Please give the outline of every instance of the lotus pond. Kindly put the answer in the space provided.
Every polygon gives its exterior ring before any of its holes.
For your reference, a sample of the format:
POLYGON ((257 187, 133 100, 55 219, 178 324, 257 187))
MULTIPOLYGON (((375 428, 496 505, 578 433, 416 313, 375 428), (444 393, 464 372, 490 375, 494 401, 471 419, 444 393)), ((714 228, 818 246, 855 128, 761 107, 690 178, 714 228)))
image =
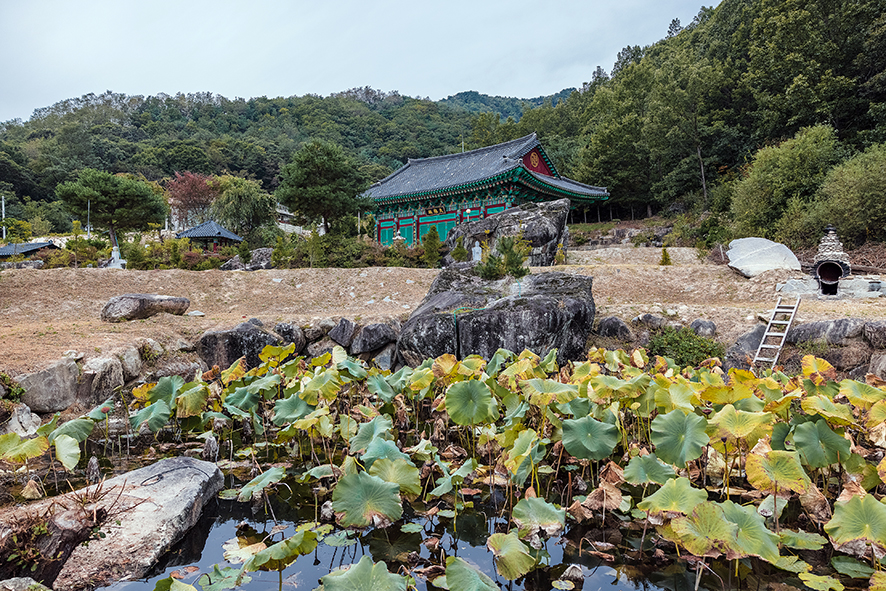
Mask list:
MULTIPOLYGON (((886 480, 886 383, 874 378, 836 381, 836 370, 820 358, 804 357, 801 375, 720 369, 718 359, 687 369, 639 349, 632 352, 592 349, 586 361, 557 364, 555 351, 546 356, 500 350, 489 360, 447 355, 392 373, 368 367, 339 349, 310 361, 292 355, 292 348, 267 347, 260 366, 249 370, 242 359, 227 369, 215 368, 190 384, 172 376, 134 390, 128 411, 131 428, 186 442, 203 442, 226 474, 228 487, 152 579, 115 584, 111 589, 196 590, 318 588, 326 590, 449 589, 456 591, 504 589, 803 589, 886 588, 880 561, 886 553, 886 505, 881 500, 886 480)), ((50 453, 66 470, 77 471, 83 443, 106 422, 114 406, 110 400, 78 420, 46 424, 34 439, 0 439, 0 457, 16 463, 50 453)))

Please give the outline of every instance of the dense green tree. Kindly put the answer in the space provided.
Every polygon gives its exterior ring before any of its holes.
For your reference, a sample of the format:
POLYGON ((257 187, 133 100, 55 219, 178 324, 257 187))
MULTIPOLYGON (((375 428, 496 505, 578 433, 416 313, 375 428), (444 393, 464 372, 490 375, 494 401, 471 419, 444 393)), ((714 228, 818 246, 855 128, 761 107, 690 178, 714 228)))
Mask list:
POLYGON ((273 196, 262 189, 261 182, 229 175, 212 178, 209 183, 218 193, 210 208, 211 217, 255 247, 272 244, 275 239, 276 201, 273 196))
POLYGON ((821 194, 825 201, 824 209, 828 212, 840 235, 845 240, 859 244, 869 240, 886 241, 886 208, 883 201, 886 194, 886 144, 875 144, 859 154, 830 170, 821 187, 821 194))
POLYGON ((440 250, 442 245, 438 231, 436 226, 432 226, 428 233, 421 239, 423 254, 422 258, 425 264, 430 268, 437 268, 439 265, 441 254, 440 250))
POLYGON ((322 223, 327 233, 333 221, 371 208, 369 200, 359 196, 368 186, 353 160, 348 158, 340 146, 323 141, 315 140, 305 145, 293 157, 291 163, 284 167, 282 181, 275 194, 278 201, 287 207, 304 223, 322 223))
POLYGON ((148 223, 163 223, 167 213, 167 205, 148 183, 88 168, 80 171, 76 181, 61 183, 55 191, 71 214, 82 220, 89 218, 93 225, 108 229, 112 245, 118 246, 117 231, 148 229, 148 223))

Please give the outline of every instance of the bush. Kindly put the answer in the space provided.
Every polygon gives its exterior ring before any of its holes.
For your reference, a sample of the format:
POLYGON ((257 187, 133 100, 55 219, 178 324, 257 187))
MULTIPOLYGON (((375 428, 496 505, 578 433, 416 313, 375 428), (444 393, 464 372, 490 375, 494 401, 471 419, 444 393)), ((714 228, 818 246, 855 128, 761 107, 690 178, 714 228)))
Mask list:
POLYGON ((465 237, 461 236, 457 239, 455 248, 452 250, 451 255, 453 259, 457 262, 465 262, 469 260, 470 254, 464 245, 464 238, 465 237))
POLYGON ((649 346, 649 354, 672 358, 680 367, 691 366, 698 366, 706 359, 714 357, 722 358, 725 354, 725 347, 716 341, 696 335, 691 329, 685 327, 678 330, 671 327, 664 327, 663 329, 653 334, 650 339, 649 346))
POLYGON ((661 257, 659 263, 660 266, 669 266, 673 264, 669 253, 667 248, 662 248, 662 252, 661 257))
POLYGON ((428 268, 438 268, 441 256, 440 251, 442 244, 436 226, 432 226, 428 233, 423 237, 422 242, 423 254, 422 259, 428 268))

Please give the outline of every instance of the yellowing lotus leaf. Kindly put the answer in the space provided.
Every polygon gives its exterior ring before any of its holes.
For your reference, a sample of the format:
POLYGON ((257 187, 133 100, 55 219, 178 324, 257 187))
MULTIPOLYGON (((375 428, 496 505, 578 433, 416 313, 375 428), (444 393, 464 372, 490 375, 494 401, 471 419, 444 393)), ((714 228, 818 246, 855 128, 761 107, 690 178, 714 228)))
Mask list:
POLYGON ((709 417, 706 432, 710 437, 712 446, 722 453, 727 450, 730 454, 741 446, 744 449, 751 449, 760 438, 771 432, 773 419, 770 413, 739 411, 731 404, 726 404, 720 411, 709 417))
POLYGON ((803 375, 810 380, 817 386, 822 386, 825 382, 836 378, 836 370, 832 365, 823 359, 817 358, 812 355, 805 355, 801 362, 803 375))
POLYGON ((877 402, 871 406, 866 415, 865 426, 870 429, 882 424, 886 423, 886 400, 882 400, 877 402))
POLYGON ((831 399, 824 395, 806 397, 801 403, 801 408, 808 414, 818 414, 826 419, 831 423, 837 425, 855 425, 855 420, 851 408, 847 405, 834 403, 831 399))
POLYGON ((886 400, 886 390, 869 385, 855 380, 845 379, 839 383, 840 387, 839 393, 847 398, 851 404, 864 410, 869 410, 872 405, 880 401, 886 400))
POLYGON ((823 527, 831 538, 836 549, 845 553, 861 557, 870 555, 872 545, 875 553, 878 557, 886 556, 886 505, 877 500, 872 494, 863 497, 853 496, 847 502, 835 504, 834 517, 823 527))
POLYGON ((746 472, 749 483, 757 489, 768 494, 784 494, 788 491, 802 493, 808 490, 811 485, 811 481, 801 465, 796 452, 772 450, 765 454, 751 453, 746 457, 746 472))
POLYGON ((717 503, 706 501, 697 505, 690 514, 671 520, 671 529, 678 537, 674 542, 682 545, 695 556, 716 558, 723 554, 730 560, 741 556, 741 551, 737 537, 738 526, 727 519, 722 509, 717 503))
POLYGON ((642 500, 637 507, 651 515, 656 514, 689 514, 695 506, 707 500, 707 493, 703 490, 694 488, 689 480, 683 477, 669 479, 658 491, 642 500))
POLYGON ((509 534, 497 533, 493 534, 487 539, 486 546, 494 554, 496 570, 503 577, 508 580, 514 580, 526 574, 533 569, 536 563, 535 559, 530 553, 528 548, 519 538, 516 531, 512 530, 509 534))

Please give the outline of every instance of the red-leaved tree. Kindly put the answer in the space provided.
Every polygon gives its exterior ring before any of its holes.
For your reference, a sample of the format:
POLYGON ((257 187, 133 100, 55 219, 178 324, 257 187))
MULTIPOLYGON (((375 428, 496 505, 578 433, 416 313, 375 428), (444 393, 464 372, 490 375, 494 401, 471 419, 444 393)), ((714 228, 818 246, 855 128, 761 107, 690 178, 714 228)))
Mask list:
POLYGON ((218 187, 210 184, 211 176, 186 171, 182 173, 176 172, 174 178, 167 183, 166 189, 173 218, 177 226, 185 228, 200 224, 210 219, 210 206, 219 193, 218 187))

